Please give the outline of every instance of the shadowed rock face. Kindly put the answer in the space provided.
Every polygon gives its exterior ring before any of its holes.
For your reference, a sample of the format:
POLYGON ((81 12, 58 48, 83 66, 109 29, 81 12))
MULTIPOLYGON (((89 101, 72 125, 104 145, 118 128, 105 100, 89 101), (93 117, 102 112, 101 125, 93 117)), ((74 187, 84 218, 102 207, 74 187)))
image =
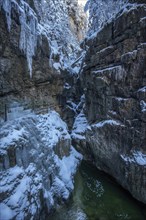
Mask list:
POLYGON ((95 160, 96 166, 115 177, 122 186, 129 190, 134 197, 143 202, 146 203, 146 193, 145 189, 146 185, 146 159, 144 155, 146 151, 146 67, 146 5, 138 5, 129 9, 115 18, 112 22, 105 25, 101 31, 97 33, 96 37, 88 40, 86 44, 89 48, 87 52, 81 78, 82 84, 84 86, 85 90, 86 116, 91 126, 86 130, 86 137, 87 145, 93 154, 95 160))
POLYGON ((129 3, 138 3, 142 4, 145 3, 145 0, 128 0, 129 3))

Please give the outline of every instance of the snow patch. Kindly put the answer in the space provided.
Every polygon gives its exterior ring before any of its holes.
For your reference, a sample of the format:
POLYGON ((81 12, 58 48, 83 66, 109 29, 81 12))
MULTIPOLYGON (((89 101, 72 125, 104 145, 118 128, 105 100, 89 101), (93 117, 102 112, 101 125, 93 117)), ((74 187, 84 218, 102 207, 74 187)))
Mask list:
POLYGON ((146 86, 143 87, 138 90, 138 92, 146 92, 146 86))
POLYGON ((64 84, 64 89, 68 89, 67 90, 71 89, 71 86, 67 83, 64 84))
POLYGON ((146 165, 146 155, 139 151, 136 152, 136 150, 133 154, 135 161, 140 165, 146 165))
POLYGON ((15 215, 15 214, 14 210, 10 209, 5 203, 0 203, 0 219, 3 220, 11 220, 15 215))
POLYGON ((77 165, 82 158, 81 154, 80 154, 72 147, 71 146, 70 156, 66 157, 65 155, 62 159, 62 160, 57 161, 59 162, 60 171, 59 173, 61 178, 66 185, 67 185, 72 191, 74 187, 73 184, 73 175, 76 173, 77 165))
POLYGON ((115 125, 117 126, 121 125, 121 123, 117 121, 113 120, 106 120, 102 121, 92 125, 93 128, 100 128, 106 125, 113 125, 111 126, 115 125))
POLYGON ((34 216, 38 213, 41 208, 41 203, 42 195, 49 211, 53 207, 57 205, 57 199, 67 199, 74 187, 74 180, 73 178, 79 163, 82 157, 71 145, 71 140, 66 123, 62 121, 59 115, 54 111, 50 111, 48 114, 40 115, 31 114, 14 120, 8 121, 4 124, 0 132, 1 141, 0 146, 2 159, 1 164, 2 170, 0 174, 0 185, 1 191, 5 196, 2 202, 5 207, 2 211, 2 216, 5 216, 6 211, 8 214, 8 219, 14 218, 19 219, 23 219, 27 217, 27 215, 34 216), (67 154, 64 153, 61 158, 55 152, 55 147, 58 146, 65 152, 67 146, 67 154), (12 146, 16 147, 12 158, 9 154, 8 149, 12 146), (64 146, 60 146, 60 141, 65 141, 64 146), (13 167, 10 167, 10 162, 13 162, 13 167), (7 161, 7 166, 2 162, 7 161), (2 150, 6 150, 4 155, 2 150), (11 212, 11 210, 15 210, 15 212, 11 212))
POLYGON ((146 102, 143 100, 140 101, 141 110, 142 112, 146 112, 146 102))
POLYGON ((14 128, 14 129, 10 131, 8 135, 5 137, 1 138, 0 146, 0 150, 1 149, 7 148, 9 145, 13 145, 15 141, 16 142, 21 136, 23 139, 23 134, 26 132, 24 128, 22 128, 19 130, 18 130, 14 128))
POLYGON ((53 63, 53 67, 57 70, 59 70, 61 67, 60 63, 53 63))
POLYGON ((81 66, 75 66, 72 70, 73 74, 77 75, 78 73, 79 75, 80 67, 81 66))
POLYGON ((54 111, 52 111, 49 113, 44 115, 40 115, 38 116, 39 122, 37 126, 41 131, 42 136, 44 136, 43 139, 47 143, 48 147, 49 147, 53 148, 59 141, 62 135, 63 136, 65 140, 66 139, 70 140, 71 139, 69 134, 68 133, 68 129, 66 123, 62 121, 62 120, 59 115, 59 114, 54 111))
POLYGON ((93 71, 93 74, 96 74, 110 71, 116 71, 116 73, 118 69, 121 73, 122 67, 120 65, 118 66, 116 66, 105 68, 101 70, 93 71))
POLYGON ((87 128, 88 124, 87 120, 84 113, 82 113, 82 112, 78 114, 75 120, 73 127, 72 134, 71 133, 72 138, 76 139, 85 140, 85 132, 87 128))
POLYGON ((137 164, 142 166, 146 165, 146 154, 144 154, 140 151, 134 151, 131 156, 125 155, 121 155, 121 157, 124 161, 132 163, 137 163, 137 164))

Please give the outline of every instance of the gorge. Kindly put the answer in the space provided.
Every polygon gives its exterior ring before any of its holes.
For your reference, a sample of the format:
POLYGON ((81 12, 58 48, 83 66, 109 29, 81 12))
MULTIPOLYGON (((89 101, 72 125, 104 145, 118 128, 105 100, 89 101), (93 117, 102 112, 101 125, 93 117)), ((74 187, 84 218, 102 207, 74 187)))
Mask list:
MULTIPOLYGON (((0 165, 1 169, 0 182, 0 191, 0 220, 17 219, 43 219, 51 219, 51 215, 70 199, 76 191, 78 181, 88 181, 87 177, 82 180, 78 176, 79 169, 88 170, 87 174, 90 176, 90 168, 81 161, 82 159, 89 162, 96 167, 89 183, 95 181, 93 176, 101 170, 112 177, 138 201, 146 206, 146 4, 145 0, 115 0, 87 1, 86 7, 89 11, 90 24, 87 31, 87 17, 82 7, 78 5, 77 0, 40 0, 0 0, 0 165), (105 15, 99 19, 101 14, 105 15)), ((94 215, 93 217, 81 215, 78 219, 134 219, 134 215, 128 216, 111 217, 94 215)), ((135 220, 145 219, 144 215, 138 218, 135 213, 135 220)), ((59 215, 53 219, 59 220, 59 215)))

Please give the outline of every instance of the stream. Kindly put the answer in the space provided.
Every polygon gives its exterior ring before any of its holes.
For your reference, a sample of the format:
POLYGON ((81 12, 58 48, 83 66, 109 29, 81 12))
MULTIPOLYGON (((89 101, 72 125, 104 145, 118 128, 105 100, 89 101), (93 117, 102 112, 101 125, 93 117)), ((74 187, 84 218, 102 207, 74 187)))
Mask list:
POLYGON ((72 195, 69 202, 62 207, 57 210, 52 216, 50 216, 49 220, 146 220, 146 211, 143 205, 135 200, 128 192, 121 187, 110 177, 104 173, 98 170, 93 166, 84 161, 83 160, 75 177, 75 187, 72 195))

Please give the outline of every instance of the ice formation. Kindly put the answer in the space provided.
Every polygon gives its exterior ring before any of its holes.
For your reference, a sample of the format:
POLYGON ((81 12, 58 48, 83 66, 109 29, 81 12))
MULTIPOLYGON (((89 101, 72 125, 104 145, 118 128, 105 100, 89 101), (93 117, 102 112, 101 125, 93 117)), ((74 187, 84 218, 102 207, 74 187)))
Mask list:
POLYGON ((19 4, 14 0, 1 0, 0 3, 0 7, 2 7, 5 13, 6 17, 7 24, 9 32, 11 29, 11 16, 12 10, 16 10, 19 16, 20 25, 21 27, 19 43, 19 47, 22 52, 23 50, 24 55, 26 56, 29 70, 30 74, 30 77, 32 77, 32 58, 35 54, 37 44, 38 28, 38 21, 37 17, 35 13, 25 1, 21 0, 19 4))
MULTIPOLYGON (((20 24, 20 30, 19 49, 23 52, 27 59, 28 67, 30 73, 30 77, 32 77, 32 63, 33 57, 36 53, 37 44, 40 39, 44 36, 47 38, 50 49, 50 56, 48 62, 48 68, 50 64, 50 66, 60 74, 60 69, 69 68, 71 62, 73 62, 77 55, 80 50, 79 43, 75 34, 71 31, 69 22, 69 18, 70 8, 74 8, 75 1, 73 4, 66 2, 62 0, 58 2, 59 1, 52 1, 45 2, 47 1, 42 0, 41 3, 36 0, 33 1, 35 9, 35 11, 31 8, 27 2, 23 0, 18 1, 14 0, 0 0, 0 9, 3 9, 6 17, 7 25, 8 30, 11 31, 12 15, 13 10, 17 13, 20 24)), ((75 19, 81 20, 79 13, 76 13, 77 18, 75 19)))

